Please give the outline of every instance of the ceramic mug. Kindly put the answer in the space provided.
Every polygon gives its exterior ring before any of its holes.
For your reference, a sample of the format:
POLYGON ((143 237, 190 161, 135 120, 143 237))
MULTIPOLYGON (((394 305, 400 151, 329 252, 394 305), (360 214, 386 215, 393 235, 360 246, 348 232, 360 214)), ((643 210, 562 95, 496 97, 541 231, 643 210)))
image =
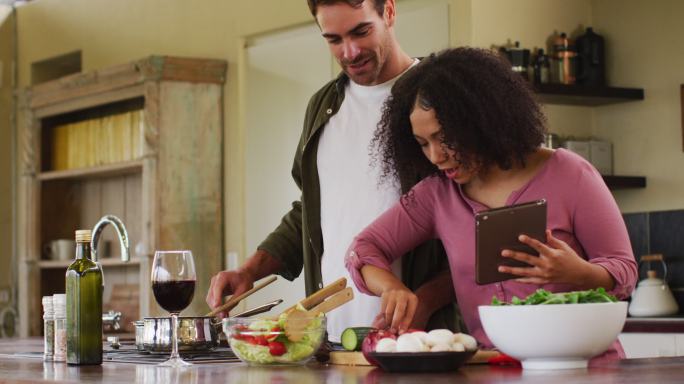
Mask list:
POLYGON ((53 260, 69 260, 74 258, 75 250, 75 241, 70 239, 58 239, 46 243, 44 247, 44 251, 48 259, 53 260))

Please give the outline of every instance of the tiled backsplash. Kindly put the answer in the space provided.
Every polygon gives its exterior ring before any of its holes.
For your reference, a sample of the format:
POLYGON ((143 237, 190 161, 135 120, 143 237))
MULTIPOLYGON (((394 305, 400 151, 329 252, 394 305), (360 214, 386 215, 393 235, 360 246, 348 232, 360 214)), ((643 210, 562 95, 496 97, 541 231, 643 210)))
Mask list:
MULTIPOLYGON (((667 281, 677 300, 680 308, 680 313, 684 313, 684 210, 673 210, 669 211, 663 211, 623 214, 635 256, 638 262, 640 255, 653 254, 663 254, 668 270, 667 281)), ((646 267, 642 265, 640 269, 639 280, 645 279, 646 267)), ((662 278, 662 270, 653 266, 662 278)))

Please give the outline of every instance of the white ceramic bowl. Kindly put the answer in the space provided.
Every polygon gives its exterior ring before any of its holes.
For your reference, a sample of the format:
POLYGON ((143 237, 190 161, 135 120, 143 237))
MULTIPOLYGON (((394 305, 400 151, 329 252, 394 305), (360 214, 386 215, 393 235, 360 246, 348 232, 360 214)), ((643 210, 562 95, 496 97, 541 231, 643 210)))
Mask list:
POLYGON ((524 369, 566 369, 587 367, 588 359, 605 351, 618 336, 625 323, 627 311, 627 302, 606 303, 534 305, 480 306, 479 313, 484 330, 491 341, 499 350, 521 361, 524 369))

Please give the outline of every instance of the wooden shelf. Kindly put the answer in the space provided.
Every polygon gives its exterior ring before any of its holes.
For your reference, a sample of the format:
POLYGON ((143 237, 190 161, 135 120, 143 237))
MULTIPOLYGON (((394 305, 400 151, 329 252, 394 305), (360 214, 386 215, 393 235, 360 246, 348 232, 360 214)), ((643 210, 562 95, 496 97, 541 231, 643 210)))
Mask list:
POLYGON ((558 84, 536 84, 534 87, 541 102, 547 104, 573 105, 582 106, 596 106, 635 101, 644 100, 644 90, 635 88, 602 87, 558 84))
POLYGON ((138 159, 136 160, 105 165, 94 167, 54 171, 42 172, 37 176, 38 180, 43 181, 73 179, 78 179, 98 177, 102 177, 117 176, 137 173, 142 171, 143 164, 143 160, 138 159))
MULTIPOLYGON (((131 258, 128 262, 124 262, 118 257, 99 259, 101 266, 112 266, 116 267, 137 266, 141 263, 139 258, 131 258)), ((57 269, 62 268, 66 269, 72 262, 74 260, 40 260, 37 264, 40 269, 57 269)))
MULTIPOLYGON (((127 264, 120 260, 115 232, 111 230, 102 232, 101 245, 108 240, 111 246, 108 254, 117 258, 101 258, 107 284, 103 299, 111 295, 114 285, 137 285, 139 295, 134 302, 121 301, 131 307, 124 311, 136 318, 161 313, 150 290, 149 257, 156 249, 176 249, 181 246, 201 251, 198 268, 207 272, 219 265, 223 254, 224 220, 222 171, 224 130, 223 95, 227 62, 220 60, 161 56, 150 57, 92 71, 67 76, 16 91, 22 106, 17 128, 19 132, 17 196, 17 247, 26 251, 19 254, 19 260, 27 266, 18 270, 19 330, 21 336, 37 336, 43 332, 41 297, 64 291, 64 273, 71 260, 41 260, 40 252, 48 242, 59 239, 72 239, 75 229, 93 227, 103 215, 114 214, 127 226, 131 251, 139 247, 144 254, 139 254, 127 264), (53 166, 68 157, 68 146, 57 145, 56 127, 133 112, 142 113, 142 120, 131 121, 132 134, 140 141, 139 151, 124 140, 133 155, 119 158, 137 159, 77 169, 58 170, 53 166)), ((208 280, 198 282, 194 300, 188 310, 198 313, 204 310, 203 292, 208 290, 208 280)), ((91 138, 98 124, 81 124, 80 128, 91 138)), ((112 158, 95 156, 95 161, 112 158)), ((72 143, 79 149, 84 143, 72 143)), ((103 146, 92 146, 97 152, 103 146)))
POLYGON ((646 188, 646 178, 639 176, 611 176, 605 175, 602 176, 608 187, 612 190, 632 188, 646 188))

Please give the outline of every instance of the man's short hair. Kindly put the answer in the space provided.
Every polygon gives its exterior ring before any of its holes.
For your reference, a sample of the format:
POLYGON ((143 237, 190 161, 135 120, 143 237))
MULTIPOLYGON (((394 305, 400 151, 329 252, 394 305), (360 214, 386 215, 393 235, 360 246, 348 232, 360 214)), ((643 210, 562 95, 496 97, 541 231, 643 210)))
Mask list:
POLYGON ((337 3, 345 3, 355 8, 361 8, 363 1, 370 1, 374 3, 374 7, 379 15, 382 17, 384 13, 385 0, 307 0, 308 5, 312 15, 316 18, 317 10, 318 6, 325 5, 331 5, 337 3))

